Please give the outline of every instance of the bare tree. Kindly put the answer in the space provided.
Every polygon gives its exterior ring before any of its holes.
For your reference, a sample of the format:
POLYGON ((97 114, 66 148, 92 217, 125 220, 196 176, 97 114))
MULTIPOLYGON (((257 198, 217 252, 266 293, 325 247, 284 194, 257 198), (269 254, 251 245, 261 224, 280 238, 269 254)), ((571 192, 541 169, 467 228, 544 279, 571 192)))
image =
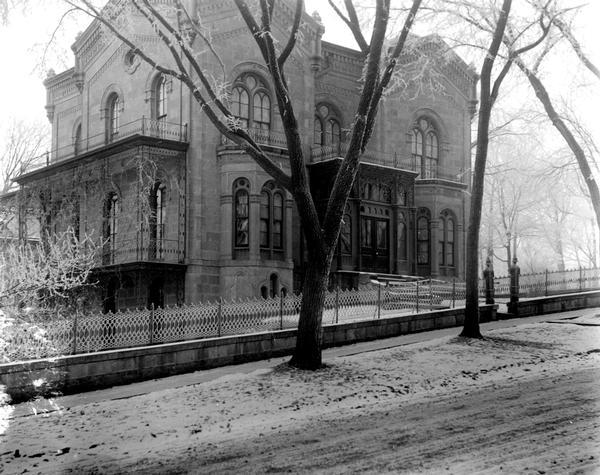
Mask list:
POLYGON ((53 301, 67 299, 72 292, 90 284, 90 273, 97 264, 96 260, 98 247, 89 237, 78 238, 70 227, 64 232, 45 235, 43 243, 27 242, 20 242, 16 240, 1 241, 0 246, 0 306, 13 307, 47 305, 53 301))
POLYGON ((12 179, 31 164, 34 159, 41 154, 49 138, 49 132, 46 124, 33 124, 20 120, 12 119, 8 124, 3 141, 3 147, 0 153, 0 193, 7 193, 12 186, 12 179))
POLYGON ((296 204, 308 248, 308 263, 302 288, 303 293, 296 348, 290 364, 305 369, 315 369, 321 366, 322 314, 330 269, 341 227, 341 221, 348 197, 359 167, 360 159, 372 135, 380 100, 393 75, 421 1, 413 0, 395 45, 392 49, 385 48, 391 0, 377 0, 372 29, 369 40, 363 33, 353 3, 349 0, 345 1, 346 13, 338 12, 345 20, 357 40, 364 58, 364 70, 358 104, 349 136, 349 147, 340 165, 323 216, 319 215, 310 189, 298 122, 286 76, 286 64, 298 41, 304 7, 303 0, 295 1, 294 14, 287 38, 276 39, 272 26, 273 12, 278 4, 271 0, 262 0, 253 3, 235 0, 240 15, 257 45, 268 71, 276 93, 277 105, 286 137, 290 173, 281 169, 241 125, 236 119, 220 90, 211 80, 210 72, 204 69, 197 59, 194 42, 198 39, 216 55, 204 33, 197 10, 188 11, 180 0, 174 0, 175 9, 172 15, 165 9, 160 10, 149 0, 131 0, 125 3, 137 14, 146 19, 171 55, 176 67, 160 63, 133 39, 128 37, 115 21, 124 19, 124 2, 109 3, 103 10, 96 9, 89 0, 65 0, 67 4, 88 14, 100 22, 144 61, 160 72, 177 79, 190 90, 195 100, 218 131, 238 145, 281 186, 290 192, 296 204))

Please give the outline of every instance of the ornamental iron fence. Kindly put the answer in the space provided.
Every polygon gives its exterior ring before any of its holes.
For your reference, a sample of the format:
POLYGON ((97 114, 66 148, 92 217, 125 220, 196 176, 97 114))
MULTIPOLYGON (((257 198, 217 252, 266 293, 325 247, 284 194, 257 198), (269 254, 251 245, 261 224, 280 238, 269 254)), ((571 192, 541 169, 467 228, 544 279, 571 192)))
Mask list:
MULTIPOLYGON (((50 357, 197 339, 297 328, 302 295, 289 295, 264 299, 252 299, 228 301, 224 300, 172 307, 128 310, 104 314, 77 315, 70 319, 60 319, 35 324, 0 321, 0 363, 50 357)), ((464 300, 464 283, 428 280, 390 284, 377 284, 358 290, 335 290, 326 294, 323 325, 389 317, 393 315, 410 314, 442 308, 451 308, 462 304, 464 300)))

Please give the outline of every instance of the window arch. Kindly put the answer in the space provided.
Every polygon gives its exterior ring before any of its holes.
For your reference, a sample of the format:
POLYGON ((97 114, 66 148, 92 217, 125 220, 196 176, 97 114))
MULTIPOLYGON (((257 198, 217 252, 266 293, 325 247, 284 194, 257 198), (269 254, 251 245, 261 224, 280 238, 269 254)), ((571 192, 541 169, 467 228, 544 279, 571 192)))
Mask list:
POLYGON ((119 223, 120 207, 121 209, 119 198, 117 192, 112 192, 107 197, 104 204, 104 211, 103 215, 104 221, 104 233, 103 264, 110 264, 114 263, 114 259, 117 249, 117 242, 119 223))
POLYGON ((165 122, 167 117, 167 81, 165 75, 159 74, 155 79, 153 83, 151 95, 151 115, 152 119, 161 122, 165 122))
POLYGON ((332 106, 322 103, 317 105, 315 117, 314 132, 314 143, 317 145, 324 145, 339 146, 342 140, 340 121, 338 114, 336 114, 332 106))
POLYGON ((430 219, 426 216, 420 216, 417 220, 417 264, 429 264, 430 260, 430 219))
POLYGON ((240 249, 247 249, 249 246, 249 197, 250 185, 248 180, 244 178, 240 178, 234 182, 233 189, 233 194, 234 198, 233 202, 234 228, 234 247, 240 249))
POLYGON ((166 204, 166 186, 159 181, 152 189, 149 199, 150 208, 149 225, 150 242, 149 257, 161 259, 165 250, 163 249, 165 230, 166 204))
POLYGON ((257 128, 264 131, 270 130, 271 126, 271 101, 267 87, 262 79, 256 75, 251 73, 244 73, 234 81, 231 98, 231 105, 233 114, 240 122, 240 126, 244 128, 257 128))
POLYGON ((439 144, 437 132, 433 124, 429 119, 422 117, 415 123, 411 132, 411 152, 420 178, 428 179, 437 177, 437 171, 439 155, 439 144))
POLYGON ((274 182, 270 181, 262 187, 260 198, 260 247, 264 250, 282 250, 284 246, 283 240, 284 238, 283 232, 284 226, 284 195, 281 189, 276 186, 274 182))
POLYGON ((454 217, 450 211, 444 211, 440 216, 440 228, 439 251, 439 262, 441 266, 446 266, 451 267, 455 266, 455 244, 456 238, 455 231, 455 221, 454 217))

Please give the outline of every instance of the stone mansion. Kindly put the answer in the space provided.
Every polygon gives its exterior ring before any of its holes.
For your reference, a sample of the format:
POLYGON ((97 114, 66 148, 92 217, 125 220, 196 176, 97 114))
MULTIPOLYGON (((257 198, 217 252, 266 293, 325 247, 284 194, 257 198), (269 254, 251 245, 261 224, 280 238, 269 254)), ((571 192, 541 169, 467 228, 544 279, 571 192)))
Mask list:
MULTIPOLYGON (((95 20, 73 43, 74 67, 58 74, 51 71, 46 80, 48 118, 52 125, 52 149, 46 158, 17 177, 22 195, 36 201, 42 229, 56 229, 68 223, 78 233, 87 233, 103 243, 94 275, 99 284, 98 304, 106 311, 151 305, 159 306, 213 299, 272 296, 299 291, 306 259, 305 244, 293 200, 251 159, 235 144, 225 139, 204 115, 185 85, 155 71, 95 20)), ((375 129, 351 193, 332 270, 428 276, 441 279, 464 278, 464 251, 470 187, 471 125, 475 104, 476 75, 457 55, 433 65, 443 86, 435 92, 390 90, 381 104, 375 129)), ((310 182, 318 207, 326 202, 333 178, 347 145, 345 135, 353 119, 363 62, 360 52, 321 40, 324 29, 317 15, 303 15, 302 36, 285 68, 302 134, 310 182)), ((223 64, 230 107, 258 144, 285 170, 288 166, 285 140, 272 86, 256 45, 231 0, 188 0, 188 4, 200 14, 223 64)), ((170 54, 142 17, 134 17, 134 38, 148 54, 171 65, 170 54)), ((294 13, 288 1, 280 0, 274 10, 274 31, 284 38, 294 13)), ((224 75, 217 59, 198 42, 200 64, 215 77, 224 75)), ((440 40, 431 37, 431 48, 440 47, 440 40)), ((28 233, 24 222, 20 232, 28 233)), ((154 0, 167 5, 170 0, 154 0)))

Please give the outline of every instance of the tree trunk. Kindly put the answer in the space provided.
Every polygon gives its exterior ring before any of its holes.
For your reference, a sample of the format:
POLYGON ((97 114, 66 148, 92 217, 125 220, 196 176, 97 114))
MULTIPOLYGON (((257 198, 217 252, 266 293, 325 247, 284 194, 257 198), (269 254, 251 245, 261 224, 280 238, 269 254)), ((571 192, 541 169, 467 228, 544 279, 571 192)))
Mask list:
POLYGON ((494 100, 491 93, 497 90, 504 76, 498 76, 492 90, 491 84, 492 70, 503 36, 511 6, 511 0, 504 0, 492 40, 482 67, 480 78, 480 103, 477 136, 477 144, 472 185, 469 221, 467 234, 466 257, 466 299, 464 324, 461 336, 476 338, 481 338, 479 323, 479 285, 478 262, 479 236, 483 198, 485 170, 489 140, 489 123, 494 100))
POLYGON ((322 366, 321 350, 322 338, 322 318, 329 275, 330 264, 326 258, 316 258, 313 253, 309 253, 309 259, 304 278, 299 324, 295 351, 289 364, 301 369, 316 370, 322 366))

